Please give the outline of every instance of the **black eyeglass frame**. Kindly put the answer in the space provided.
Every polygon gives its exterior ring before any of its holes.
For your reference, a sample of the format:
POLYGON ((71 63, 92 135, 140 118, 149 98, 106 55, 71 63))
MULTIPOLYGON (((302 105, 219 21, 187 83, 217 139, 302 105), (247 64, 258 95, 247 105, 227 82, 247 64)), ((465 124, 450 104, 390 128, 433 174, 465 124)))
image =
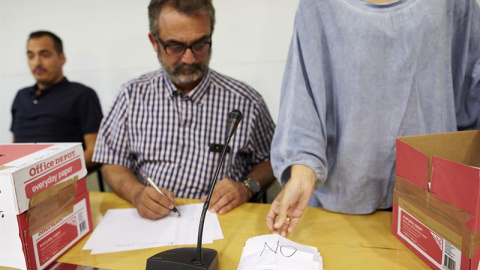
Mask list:
POLYGON ((188 49, 190 49, 194 55, 202 56, 207 54, 211 49, 212 42, 211 41, 207 42, 195 42, 189 45, 188 45, 181 43, 169 44, 165 44, 159 37, 155 37, 155 39, 158 45, 162 46, 162 47, 167 55, 176 57, 183 56, 187 50, 188 49), (167 48, 173 46, 181 46, 183 47, 183 51, 181 53, 173 54, 168 53, 167 48), (204 52, 198 53, 193 47, 197 45, 208 45, 208 49, 204 52))

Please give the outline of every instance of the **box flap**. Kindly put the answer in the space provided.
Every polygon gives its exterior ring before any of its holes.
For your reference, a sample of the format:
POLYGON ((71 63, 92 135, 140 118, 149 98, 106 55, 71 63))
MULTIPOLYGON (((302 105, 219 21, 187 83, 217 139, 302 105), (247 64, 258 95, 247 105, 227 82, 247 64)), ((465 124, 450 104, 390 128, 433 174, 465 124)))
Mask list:
MULTIPOLYGON (((446 202, 454 205, 467 212, 473 217, 476 217, 479 197, 479 187, 480 183, 479 174, 479 168, 468 166, 441 158, 442 157, 433 157, 433 164, 432 177, 430 189, 431 194, 446 202)), ((475 228, 472 222, 476 219, 473 218, 465 225, 471 229, 478 230, 479 228, 475 228)))
POLYGON ((426 155, 431 159, 432 156, 436 156, 453 161, 471 166, 480 167, 480 131, 474 130, 476 131, 466 131, 434 134, 426 135, 403 137, 397 138, 426 155))
POLYGON ((480 167, 480 136, 480 131, 468 131, 444 133, 414 136, 402 137, 397 138, 397 144, 396 175, 413 182, 425 189, 429 184, 431 180, 432 170, 432 160, 433 156, 441 157, 448 160, 467 165, 476 167, 480 167), (428 165, 428 170, 426 178, 424 166, 428 165), (427 179, 427 185, 423 180, 427 179))
POLYGON ((427 189, 429 170, 429 160, 428 156, 417 150, 411 146, 399 139, 396 139, 396 175, 401 177, 419 186, 424 190, 428 190, 427 189))
POLYGON ((5 145, 0 145, 0 171, 2 168, 2 166, 8 163, 17 159, 52 146, 54 144, 7 144, 5 145))

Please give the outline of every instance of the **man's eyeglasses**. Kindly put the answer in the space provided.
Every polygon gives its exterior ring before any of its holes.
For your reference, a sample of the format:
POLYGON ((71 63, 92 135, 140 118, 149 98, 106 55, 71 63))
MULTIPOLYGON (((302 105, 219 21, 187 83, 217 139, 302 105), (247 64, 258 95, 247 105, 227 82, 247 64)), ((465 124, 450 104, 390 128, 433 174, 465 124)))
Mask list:
POLYGON ((164 44, 164 42, 162 42, 160 38, 156 37, 156 41, 161 45, 166 53, 171 56, 177 56, 175 57, 181 56, 185 53, 187 49, 191 49, 194 55, 204 55, 208 53, 210 49, 211 45, 211 42, 200 42, 189 45, 184 44, 182 43, 164 44))

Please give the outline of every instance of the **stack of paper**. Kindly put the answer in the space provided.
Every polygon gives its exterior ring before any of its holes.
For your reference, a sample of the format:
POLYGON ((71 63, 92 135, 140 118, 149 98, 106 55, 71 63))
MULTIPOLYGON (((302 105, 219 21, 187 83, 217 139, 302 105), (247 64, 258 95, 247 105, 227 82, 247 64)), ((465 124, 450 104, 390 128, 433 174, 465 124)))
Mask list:
MULTIPOLYGON (((101 222, 97 227, 83 248, 86 250, 92 250, 90 254, 97 254, 131 250, 174 245, 192 245, 197 244, 198 234, 198 227, 203 205, 204 204, 191 204, 177 207, 182 216, 178 217, 175 213, 156 221, 141 218, 138 214, 136 208, 122 209, 116 209, 108 210, 101 222)), ((216 214, 207 212, 204 225, 203 235, 203 239, 202 243, 207 244, 211 243, 215 240, 224 238, 221 227, 216 214)))
POLYGON ((237 270, 252 270, 256 269, 269 270, 296 270, 300 269, 305 270, 319 270, 323 269, 323 261, 321 256, 316 247, 307 246, 296 243, 277 234, 272 234, 268 235, 259 236, 248 239, 243 249, 240 263, 237 270))

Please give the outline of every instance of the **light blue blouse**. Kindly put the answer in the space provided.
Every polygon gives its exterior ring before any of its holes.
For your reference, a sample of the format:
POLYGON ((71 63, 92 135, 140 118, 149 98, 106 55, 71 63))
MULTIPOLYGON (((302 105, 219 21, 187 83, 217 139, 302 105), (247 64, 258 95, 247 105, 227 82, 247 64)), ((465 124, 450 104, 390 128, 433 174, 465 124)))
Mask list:
POLYGON ((279 116, 271 150, 272 162, 276 176, 283 184, 289 179, 290 167, 295 164, 303 164, 313 169, 317 176, 317 187, 310 201, 310 206, 321 206, 328 210, 346 213, 364 214, 392 206, 392 196, 395 177, 395 140, 398 136, 455 131, 459 129, 475 129, 479 127, 480 97, 480 10, 475 0, 406 0, 384 5, 374 5, 358 0, 301 0, 297 11, 293 36, 284 75, 279 116))

